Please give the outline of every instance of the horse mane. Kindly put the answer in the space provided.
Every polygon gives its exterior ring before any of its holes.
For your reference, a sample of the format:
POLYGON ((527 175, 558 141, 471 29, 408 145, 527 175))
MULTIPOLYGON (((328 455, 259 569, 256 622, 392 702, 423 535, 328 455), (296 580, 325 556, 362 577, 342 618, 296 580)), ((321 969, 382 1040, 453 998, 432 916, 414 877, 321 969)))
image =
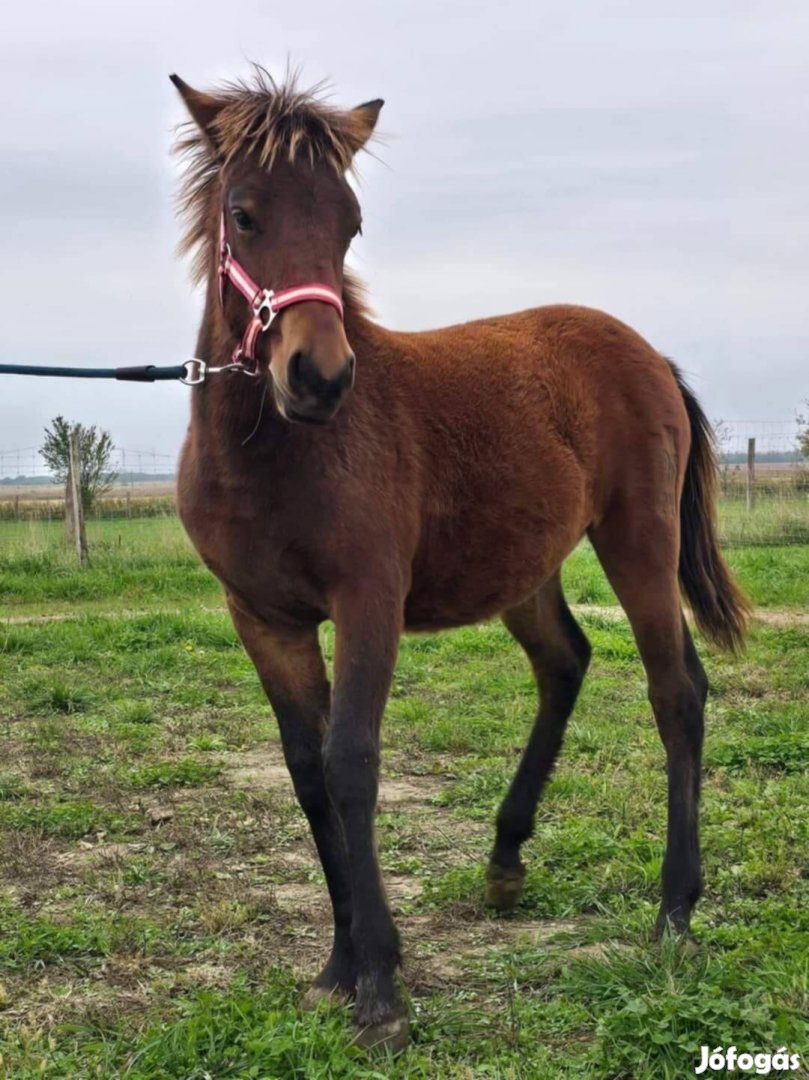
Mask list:
MULTIPOLYGON (((252 79, 221 83, 211 94, 221 105, 211 128, 212 142, 192 119, 180 126, 174 150, 185 166, 178 197, 179 213, 185 224, 179 248, 180 255, 192 255, 192 280, 198 284, 207 279, 217 251, 216 215, 212 214, 212 201, 217 191, 221 169, 239 155, 255 155, 262 166, 269 170, 280 157, 292 162, 306 157, 313 167, 320 160, 341 173, 352 170, 356 150, 365 141, 356 116, 350 111, 338 109, 324 100, 328 87, 323 83, 302 91, 295 72, 288 72, 284 83, 279 83, 261 66, 254 64, 252 79)), ((349 272, 344 273, 344 302, 356 312, 367 314, 363 285, 349 272)))

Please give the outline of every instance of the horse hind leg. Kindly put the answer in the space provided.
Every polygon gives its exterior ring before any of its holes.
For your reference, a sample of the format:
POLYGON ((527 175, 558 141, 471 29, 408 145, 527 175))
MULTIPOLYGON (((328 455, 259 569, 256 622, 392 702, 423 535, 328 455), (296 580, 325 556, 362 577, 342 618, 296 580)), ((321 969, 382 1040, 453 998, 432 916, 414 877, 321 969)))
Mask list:
POLYGON ((505 625, 525 651, 532 665, 540 696, 539 710, 527 745, 514 778, 497 816, 495 842, 487 873, 487 903, 501 912, 513 909, 521 897, 525 870, 520 858, 520 847, 532 833, 537 804, 560 751, 567 722, 572 711, 589 663, 591 650, 588 641, 573 617, 562 593, 560 577, 558 573, 532 597, 503 615, 505 625))
POLYGON ((591 531, 591 539, 604 569, 628 617, 646 671, 649 698, 667 758, 668 798, 667 843, 662 875, 662 901, 656 925, 658 935, 670 927, 677 933, 687 933, 691 914, 702 890, 698 819, 705 700, 709 686, 683 616, 678 583, 679 527, 676 518, 655 514, 654 510, 636 508, 615 513, 591 531))

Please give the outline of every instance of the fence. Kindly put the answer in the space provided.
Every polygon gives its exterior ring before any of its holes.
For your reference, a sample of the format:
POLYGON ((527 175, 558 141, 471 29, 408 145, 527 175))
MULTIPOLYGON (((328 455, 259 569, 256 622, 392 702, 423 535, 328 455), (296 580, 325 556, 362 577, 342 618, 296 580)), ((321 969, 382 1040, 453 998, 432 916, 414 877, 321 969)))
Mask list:
MULTIPOLYGON (((109 465, 115 477, 112 488, 96 502, 87 518, 98 520, 153 517, 174 514, 174 478, 177 456, 150 450, 117 449, 109 465)), ((29 447, 15 450, 0 450, 0 521, 62 521, 65 516, 65 492, 62 486, 55 485, 37 449, 29 447)))
MULTIPOLYGON (((720 471, 719 521, 721 538, 726 545, 777 544, 809 544, 809 461, 798 451, 801 429, 797 421, 778 422, 719 421, 715 423, 720 471)), ((144 449, 117 449, 111 467, 117 476, 114 486, 104 497, 98 500, 88 516, 88 521, 107 521, 174 516, 174 475, 177 456, 144 449)), ((0 450, 0 521, 62 522, 65 514, 64 489, 54 486, 36 447, 12 450, 0 450)))
MULTIPOLYGON (((152 450, 115 448, 110 464, 110 470, 116 474, 118 485, 130 485, 154 479, 173 479, 178 455, 152 450)), ((50 474, 36 446, 12 450, 0 449, 0 497, 6 487, 35 487, 52 485, 50 474)))
POLYGON ((799 448, 802 430, 797 421, 787 422, 736 421, 732 423, 719 421, 715 424, 720 471, 720 532, 724 543, 731 545, 772 544, 809 544, 809 460, 803 457, 799 448))

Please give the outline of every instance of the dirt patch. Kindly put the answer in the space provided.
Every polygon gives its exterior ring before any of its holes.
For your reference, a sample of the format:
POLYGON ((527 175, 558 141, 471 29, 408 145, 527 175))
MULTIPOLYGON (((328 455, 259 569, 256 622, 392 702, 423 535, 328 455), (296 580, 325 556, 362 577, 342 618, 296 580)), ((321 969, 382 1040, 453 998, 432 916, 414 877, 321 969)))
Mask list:
POLYGON ((752 616, 753 621, 775 626, 792 627, 809 627, 809 614, 789 611, 759 609, 755 611, 752 616))
MULTIPOLYGON (((280 747, 270 745, 259 750, 230 755, 231 762, 226 771, 226 780, 235 789, 269 791, 294 796, 291 779, 280 747)), ((394 778, 381 777, 379 792, 379 809, 388 810, 409 804, 430 802, 443 788, 446 781, 434 776, 398 776, 394 778)))
POLYGON ((328 905, 328 895, 325 885, 317 883, 301 883, 293 882, 270 886, 280 909, 298 913, 303 910, 326 909, 328 905))
MULTIPOLYGON (((459 980, 472 965, 483 964, 497 950, 517 947, 542 949, 554 945, 557 938, 581 929, 581 922, 566 920, 493 919, 481 915, 465 918, 450 917, 445 914, 407 914, 410 905, 422 893, 422 883, 417 877, 385 875, 386 892, 402 938, 404 977, 410 989, 417 992, 428 992, 459 980)), ((318 883, 289 883, 273 887, 273 895, 280 913, 292 919, 293 937, 287 947, 279 941, 276 946, 299 971, 304 978, 325 959, 331 932, 331 912, 325 885, 318 883), (301 941, 299 933, 294 930, 303 916, 307 927, 306 942, 301 941)), ((573 947, 570 955, 590 955, 590 946, 573 947)))
POLYGON ((260 750, 231 755, 232 764, 226 770, 226 781, 234 788, 244 790, 258 790, 275 792, 293 797, 294 793, 290 776, 280 748, 270 746, 260 750))
POLYGON ((399 918, 398 924, 401 929, 404 947, 404 974, 411 989, 427 990, 458 980, 469 966, 484 962, 495 950, 517 946, 542 948, 549 945, 560 935, 580 929, 581 924, 568 920, 521 920, 517 918, 495 919, 477 917, 468 919, 450 919, 445 914, 436 916, 419 915, 399 918))
MULTIPOLYGON (((774 610, 758 608, 753 611, 752 622, 781 627, 809 627, 809 613, 787 610, 774 610)), ((626 614, 619 605, 573 604, 570 609, 576 614, 583 615, 591 615, 616 621, 622 621, 626 619, 626 614)))
MULTIPOLYGON (((280 909, 293 912, 327 910, 329 903, 328 893, 324 883, 316 882, 288 882, 268 887, 273 893, 280 909)), ((384 875, 385 889, 394 914, 402 904, 407 904, 417 899, 423 891, 423 885, 418 878, 407 875, 384 875)), ((263 894, 267 890, 258 890, 263 894)))
POLYGON ((436 777, 417 776, 413 777, 381 778, 379 792, 379 805, 382 810, 388 809, 410 803, 422 803, 432 800, 443 788, 446 782, 436 777))
POLYGON ((80 841, 77 849, 61 853, 56 858, 56 862, 61 865, 72 866, 88 865, 95 866, 101 866, 121 862, 129 855, 142 848, 141 844, 115 843, 108 843, 94 844, 84 841, 80 841))

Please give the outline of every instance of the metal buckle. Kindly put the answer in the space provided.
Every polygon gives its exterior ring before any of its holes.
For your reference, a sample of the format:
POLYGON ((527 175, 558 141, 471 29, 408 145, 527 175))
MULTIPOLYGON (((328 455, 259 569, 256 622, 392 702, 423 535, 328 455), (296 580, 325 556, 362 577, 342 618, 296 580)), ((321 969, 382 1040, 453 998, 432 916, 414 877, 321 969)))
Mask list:
POLYGON ((189 386, 197 386, 203 384, 209 375, 237 371, 252 378, 257 378, 260 374, 259 369, 251 370, 238 359, 228 364, 217 367, 210 366, 203 360, 195 358, 185 362, 186 376, 179 379, 183 384, 189 386))
POLYGON ((181 377, 180 381, 185 385, 190 386, 202 385, 205 381, 208 370, 207 364, 201 359, 195 358, 185 362, 184 366, 186 371, 185 377, 181 377), (196 366, 196 373, 193 372, 196 366))
POLYGON ((272 301, 274 294, 272 290, 264 289, 259 302, 253 308, 254 316, 261 319, 262 325, 262 332, 266 332, 269 328, 274 320, 277 314, 272 305, 272 301))
POLYGON ((247 367, 240 358, 244 355, 240 347, 235 355, 239 358, 233 360, 230 364, 217 368, 212 368, 208 371, 217 373, 222 372, 238 371, 247 376, 255 378, 261 374, 257 367, 253 370, 247 367))

